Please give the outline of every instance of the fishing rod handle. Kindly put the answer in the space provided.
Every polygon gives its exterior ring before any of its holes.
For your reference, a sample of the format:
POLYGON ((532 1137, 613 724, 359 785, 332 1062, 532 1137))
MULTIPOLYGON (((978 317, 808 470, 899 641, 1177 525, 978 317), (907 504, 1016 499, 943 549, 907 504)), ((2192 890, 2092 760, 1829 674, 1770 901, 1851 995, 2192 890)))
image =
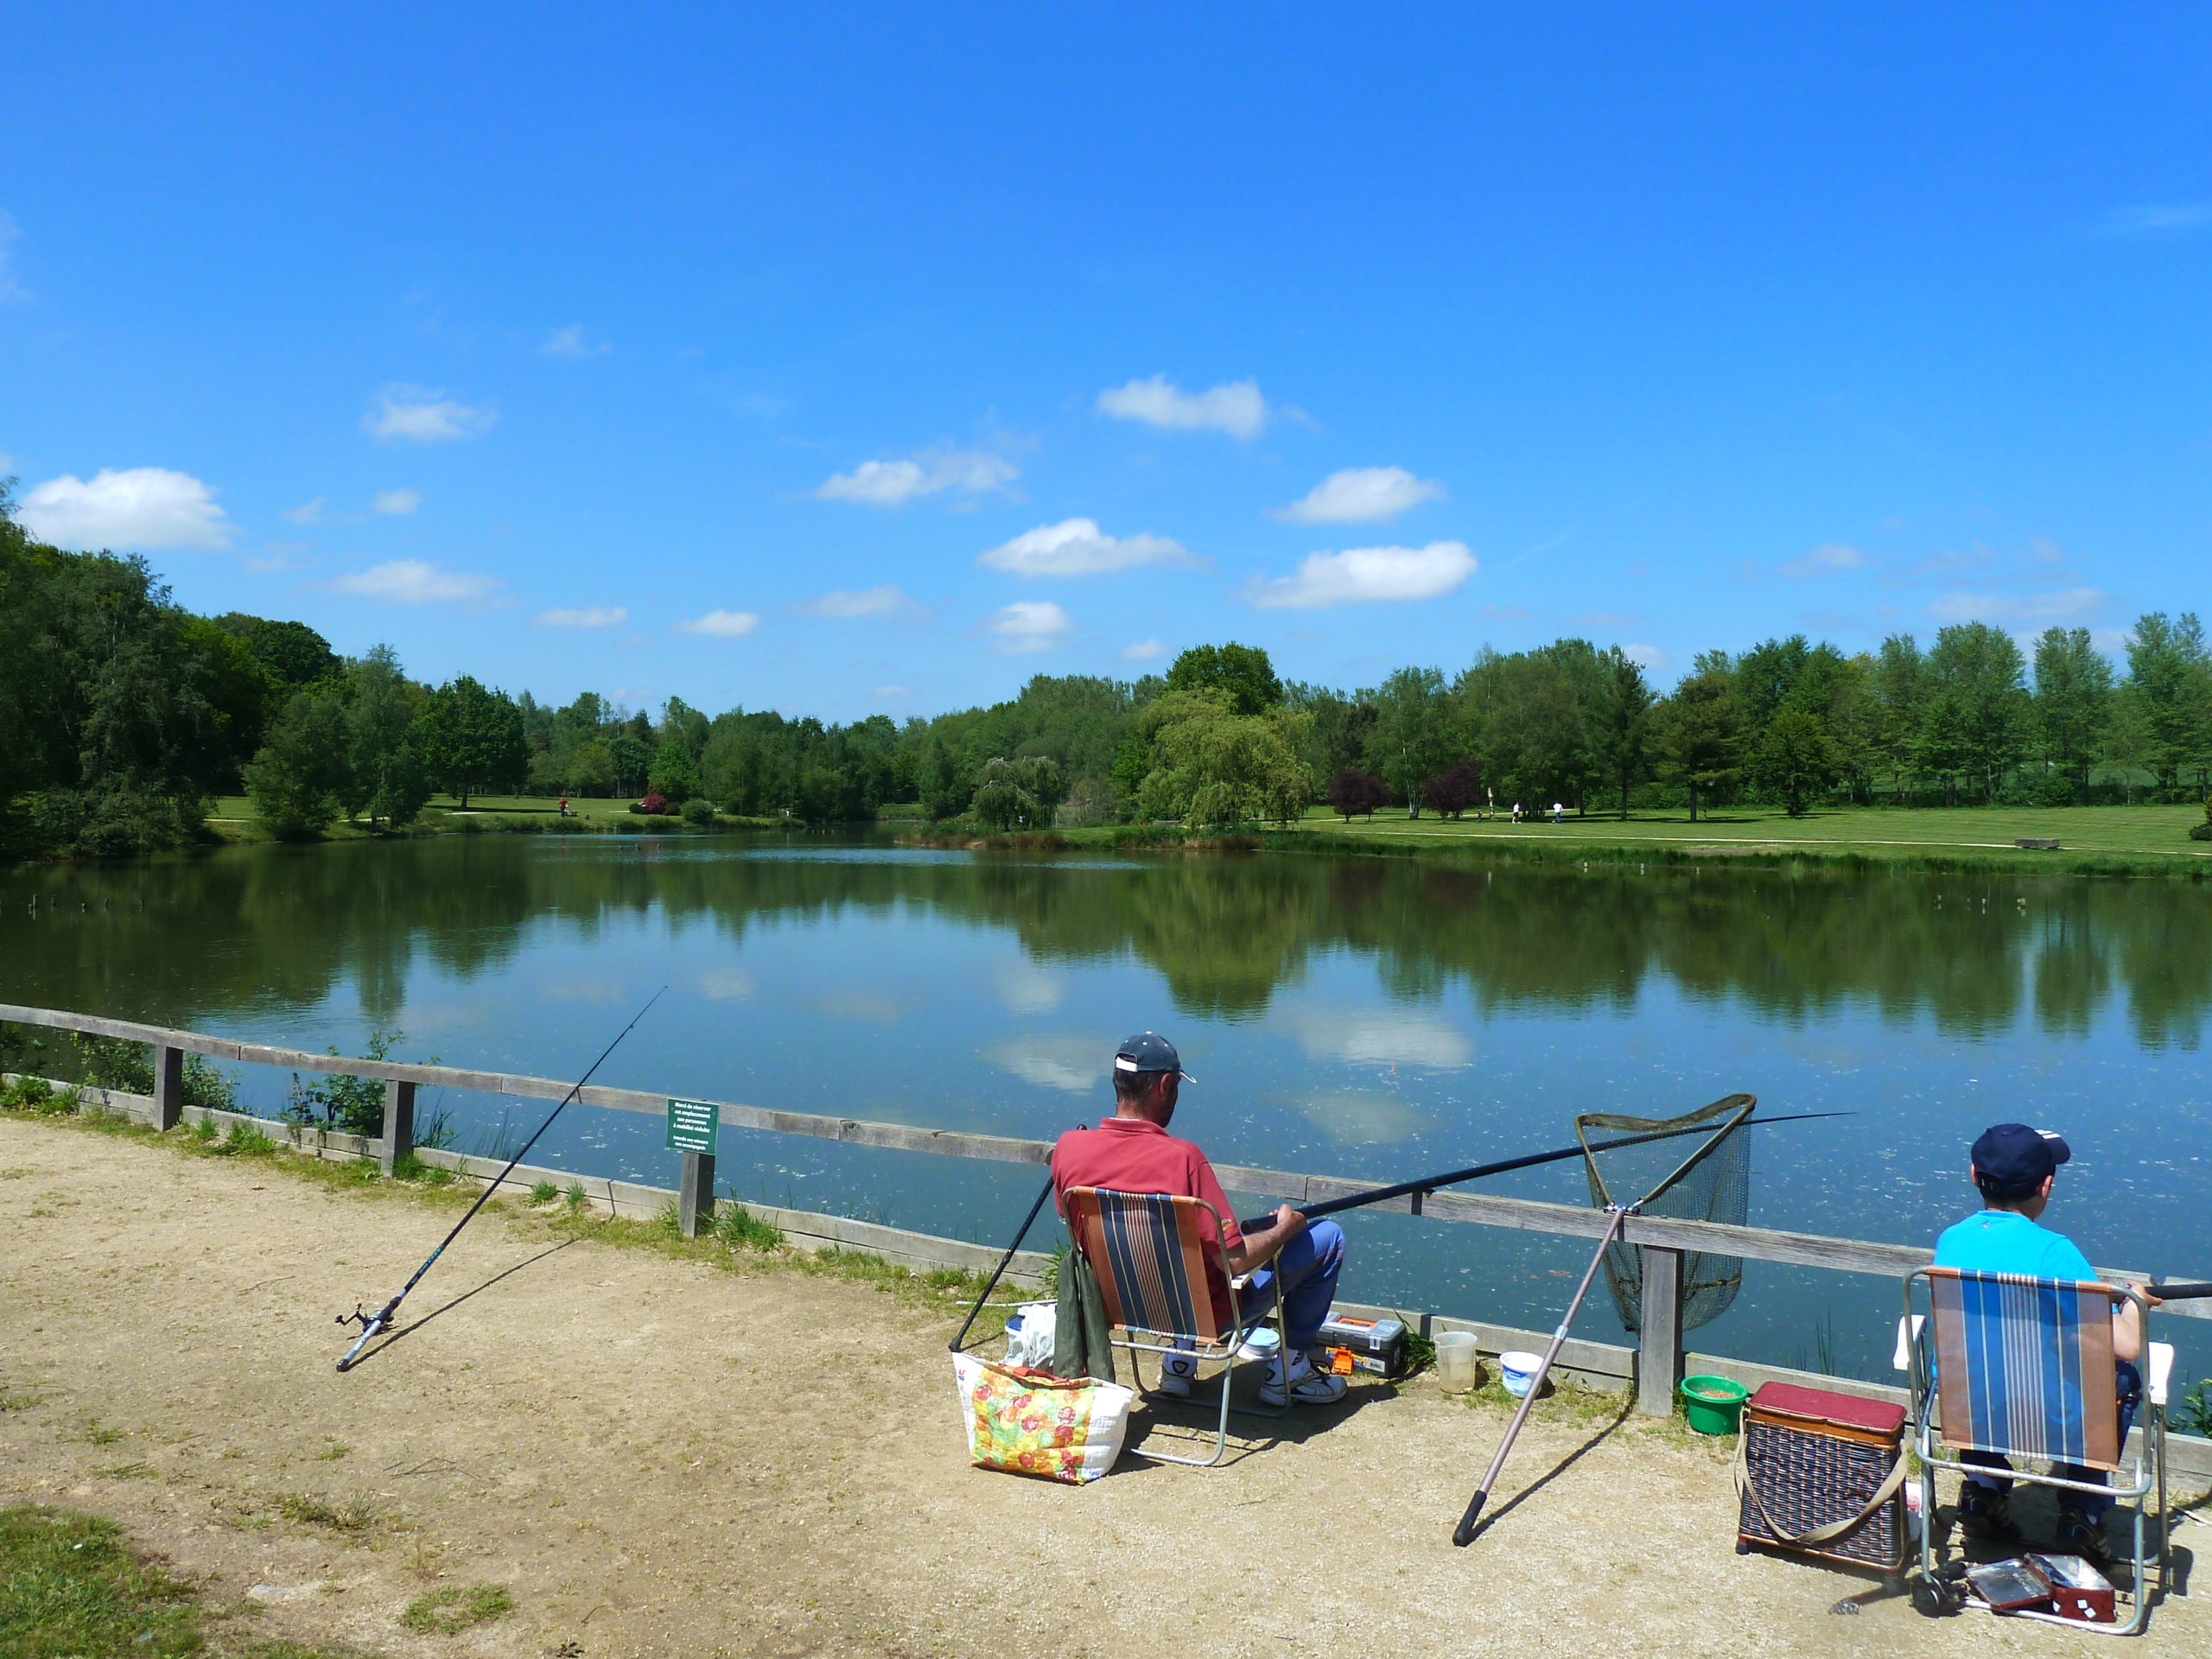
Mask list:
POLYGON ((2212 1282, 2177 1282, 2166 1284, 2151 1284, 2136 1287, 2147 1295, 2157 1298, 2160 1302, 2212 1298, 2212 1282))

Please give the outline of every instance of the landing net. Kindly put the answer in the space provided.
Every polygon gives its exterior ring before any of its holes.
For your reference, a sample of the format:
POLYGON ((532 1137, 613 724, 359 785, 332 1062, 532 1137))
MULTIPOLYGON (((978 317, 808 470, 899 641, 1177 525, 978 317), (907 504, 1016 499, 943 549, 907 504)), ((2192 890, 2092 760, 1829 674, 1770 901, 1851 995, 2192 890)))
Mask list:
MULTIPOLYGON (((1738 1094, 1681 1116, 1663 1119, 1596 1113, 1579 1115, 1575 1119, 1593 1205, 1630 1205, 1646 1216, 1746 1225, 1751 1129, 1738 1126, 1757 1103, 1752 1097, 1738 1094), (1594 1153, 1588 1146, 1592 1137, 1694 1129, 1709 1126, 1714 1133, 1705 1140, 1689 1136, 1594 1153)), ((1693 1251, 1684 1258, 1681 1327, 1685 1332, 1709 1322, 1731 1306, 1742 1284, 1743 1258, 1693 1251)), ((1643 1277, 1643 1247, 1618 1243, 1607 1248, 1604 1264, 1620 1319, 1629 1332, 1640 1332, 1643 1277)))

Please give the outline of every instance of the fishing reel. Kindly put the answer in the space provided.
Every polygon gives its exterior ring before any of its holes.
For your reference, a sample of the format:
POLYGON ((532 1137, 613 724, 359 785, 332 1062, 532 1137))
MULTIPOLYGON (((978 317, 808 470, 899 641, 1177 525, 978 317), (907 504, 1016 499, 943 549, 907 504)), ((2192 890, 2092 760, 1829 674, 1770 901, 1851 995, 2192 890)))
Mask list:
POLYGON ((365 1311, 362 1305, 357 1302, 356 1309, 350 1314, 341 1314, 335 1319, 334 1323, 341 1327, 358 1323, 365 1332, 378 1316, 369 1315, 365 1311))

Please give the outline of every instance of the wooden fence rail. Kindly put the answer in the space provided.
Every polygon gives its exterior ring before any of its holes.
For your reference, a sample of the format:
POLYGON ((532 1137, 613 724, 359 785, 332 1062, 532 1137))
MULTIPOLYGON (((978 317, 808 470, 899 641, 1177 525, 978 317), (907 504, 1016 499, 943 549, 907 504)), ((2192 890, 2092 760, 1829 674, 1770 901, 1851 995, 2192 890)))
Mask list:
MULTIPOLYGON (((380 1080, 386 1089, 385 1130, 377 1153, 386 1171, 412 1152, 415 1093, 427 1084, 522 1098, 560 1100, 572 1085, 553 1079, 444 1066, 348 1058, 64 1011, 0 1004, 0 1020, 147 1044, 153 1056, 153 1122, 162 1130, 176 1127, 183 1114, 183 1060, 188 1052, 238 1063, 380 1080)), ((1663 1294, 1677 1280, 1683 1255, 1701 1251, 1789 1265, 1897 1279, 1933 1259, 1929 1248, 1659 1217, 1633 1217, 1627 1222, 1624 1238, 1647 1251, 1637 1391, 1643 1409, 1670 1414, 1683 1356, 1679 1299, 1663 1294)), ((851 1145, 1033 1166, 1048 1161, 1050 1142, 772 1109, 733 1103, 714 1104, 724 1127, 805 1136, 851 1145)), ((1575 1206, 1459 1192, 1439 1192, 1375 1206, 1424 1218, 1595 1239, 1605 1227, 1602 1212, 1575 1206)), ((1297 1204, 1342 1198, 1369 1188, 1371 1181, 1219 1164, 1216 1172, 1226 1190, 1297 1204)), ((667 1096, 594 1084, 581 1090, 579 1102, 594 1107, 664 1116, 667 1096)), ((2212 1301, 2173 1304, 2163 1311, 2177 1317, 2212 1319, 2212 1301)), ((2132 1269, 2100 1269, 2111 1278, 2155 1286, 2152 1275, 2132 1269)))

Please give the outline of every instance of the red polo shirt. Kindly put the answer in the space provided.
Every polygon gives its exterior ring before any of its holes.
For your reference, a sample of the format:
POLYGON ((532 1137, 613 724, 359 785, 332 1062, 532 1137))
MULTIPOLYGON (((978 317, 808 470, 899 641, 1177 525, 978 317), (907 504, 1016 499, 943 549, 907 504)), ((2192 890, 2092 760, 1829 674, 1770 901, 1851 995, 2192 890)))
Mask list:
MULTIPOLYGON (((1205 1155, 1194 1143, 1171 1135, 1165 1128, 1149 1121, 1116 1116, 1104 1120, 1096 1129, 1071 1130, 1059 1137, 1050 1162, 1057 1206, 1060 1192, 1075 1185, 1138 1193, 1165 1193, 1198 1198, 1213 1205, 1224 1220, 1225 1243, 1233 1250, 1243 1242, 1236 1216, 1205 1155)), ((1212 1252, 1215 1230, 1211 1218, 1202 1214, 1198 1223, 1208 1248, 1205 1264, 1217 1323, 1225 1328, 1234 1321, 1229 1289, 1212 1252)))

